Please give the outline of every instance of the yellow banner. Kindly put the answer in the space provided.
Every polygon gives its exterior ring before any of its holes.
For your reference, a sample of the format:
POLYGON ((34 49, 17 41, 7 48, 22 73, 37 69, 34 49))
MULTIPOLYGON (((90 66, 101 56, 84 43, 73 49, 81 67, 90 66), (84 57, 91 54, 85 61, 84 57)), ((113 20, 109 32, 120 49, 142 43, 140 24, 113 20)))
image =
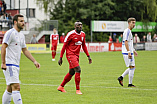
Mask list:
POLYGON ((28 51, 30 51, 32 53, 43 53, 47 52, 46 49, 46 44, 26 44, 28 51))
MULTIPOLYGON (((26 44, 28 51, 32 53, 51 53, 51 49, 51 45, 49 45, 50 47, 46 47, 46 44, 26 44)), ((61 44, 58 44, 57 48, 57 52, 60 52, 62 48, 63 44, 64 43, 59 43, 61 44)), ((1 49, 2 43, 1 45, 0 43, 0 51, 1 49)), ((0 52, 1 54, 1 50, 0 52)))

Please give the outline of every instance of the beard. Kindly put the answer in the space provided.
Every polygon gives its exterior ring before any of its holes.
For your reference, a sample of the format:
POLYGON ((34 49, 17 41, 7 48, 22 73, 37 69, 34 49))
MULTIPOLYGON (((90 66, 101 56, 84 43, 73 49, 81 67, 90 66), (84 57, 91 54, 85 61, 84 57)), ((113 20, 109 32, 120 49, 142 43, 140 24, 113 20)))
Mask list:
POLYGON ((76 27, 76 30, 79 34, 82 30, 82 28, 80 28, 76 27))
POLYGON ((17 24, 18 29, 21 29, 19 30, 23 29, 23 26, 18 23, 17 24))

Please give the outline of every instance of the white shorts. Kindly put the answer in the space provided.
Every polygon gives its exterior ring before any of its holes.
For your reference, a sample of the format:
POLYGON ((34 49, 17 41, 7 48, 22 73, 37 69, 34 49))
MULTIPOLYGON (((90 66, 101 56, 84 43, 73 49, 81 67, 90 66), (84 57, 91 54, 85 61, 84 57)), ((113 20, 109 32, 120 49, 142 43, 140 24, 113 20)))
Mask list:
POLYGON ((130 59, 129 60, 128 55, 123 55, 124 60, 126 65, 126 67, 133 66, 135 66, 135 62, 134 55, 132 55, 132 59, 130 59))
POLYGON ((6 67, 8 68, 5 70, 3 70, 4 75, 6 80, 6 84, 9 85, 13 83, 19 83, 19 69, 20 71, 19 67, 10 65, 6 67))

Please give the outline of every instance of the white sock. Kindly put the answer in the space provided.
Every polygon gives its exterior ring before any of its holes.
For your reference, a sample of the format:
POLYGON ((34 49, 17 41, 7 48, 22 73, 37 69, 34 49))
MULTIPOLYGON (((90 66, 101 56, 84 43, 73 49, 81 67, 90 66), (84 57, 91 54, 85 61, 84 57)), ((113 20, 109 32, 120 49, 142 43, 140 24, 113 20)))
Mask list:
POLYGON ((133 68, 129 70, 129 84, 132 84, 132 82, 134 74, 135 68, 133 68))
POLYGON ((128 70, 127 68, 121 76, 124 78, 128 73, 129 75, 129 70, 131 68, 128 68, 128 70))
POLYGON ((10 104, 12 95, 12 93, 11 93, 6 90, 5 91, 2 97, 2 104, 10 104))
POLYGON ((20 91, 12 91, 13 100, 15 104, 22 104, 22 100, 21 96, 20 91))

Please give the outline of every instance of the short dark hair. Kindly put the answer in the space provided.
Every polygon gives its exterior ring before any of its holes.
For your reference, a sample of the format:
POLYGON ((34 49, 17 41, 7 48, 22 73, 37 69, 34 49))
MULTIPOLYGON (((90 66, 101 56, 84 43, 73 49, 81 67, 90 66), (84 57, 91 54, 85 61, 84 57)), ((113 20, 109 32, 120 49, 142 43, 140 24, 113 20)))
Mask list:
POLYGON ((78 19, 74 24, 76 27, 76 24, 81 23, 82 24, 82 22, 80 22, 78 19))
POLYGON ((127 21, 128 21, 129 24, 131 21, 136 21, 136 19, 132 17, 130 19, 129 17, 127 21))
POLYGON ((14 21, 18 21, 18 17, 24 17, 24 16, 20 14, 15 14, 17 15, 14 15, 13 19, 13 23, 14 25, 14 21))

